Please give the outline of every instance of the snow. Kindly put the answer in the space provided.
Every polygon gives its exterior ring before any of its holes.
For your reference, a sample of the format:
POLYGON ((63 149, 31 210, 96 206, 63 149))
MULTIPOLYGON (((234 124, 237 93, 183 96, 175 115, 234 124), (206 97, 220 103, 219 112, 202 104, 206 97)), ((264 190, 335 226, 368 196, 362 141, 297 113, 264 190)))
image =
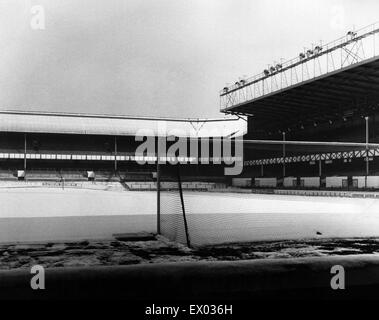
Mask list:
MULTIPOLYGON (((379 199, 360 198, 311 197, 299 196, 252 194, 234 194, 207 192, 185 192, 184 196, 189 230, 192 244, 211 244, 227 242, 273 240, 310 238, 349 237, 372 237, 379 236, 379 199)), ((109 191, 97 190, 45 188, 0 189, 0 242, 81 239, 86 238, 90 239, 110 237, 115 233, 147 231, 153 233, 156 229, 156 192, 142 191, 109 191)), ((162 214, 178 214, 178 206, 169 206, 178 202, 179 196, 176 192, 163 192, 161 203, 167 207, 162 208, 162 214)))

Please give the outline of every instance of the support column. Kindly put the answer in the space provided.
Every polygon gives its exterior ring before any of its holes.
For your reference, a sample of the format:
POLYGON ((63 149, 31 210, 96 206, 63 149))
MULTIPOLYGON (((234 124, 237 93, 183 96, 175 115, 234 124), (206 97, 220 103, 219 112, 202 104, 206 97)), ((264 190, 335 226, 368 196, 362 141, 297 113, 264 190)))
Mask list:
POLYGON ((113 153, 115 153, 114 158, 114 169, 116 173, 117 171, 117 138, 115 135, 114 140, 114 148, 115 152, 113 153))
MULTIPOLYGON (((285 159, 286 155, 285 143, 283 143, 283 177, 285 177, 286 173, 285 159)), ((286 136, 285 132, 282 132, 283 136, 283 142, 287 141, 286 140, 286 136)))
POLYGON ((372 123, 371 121, 372 127, 371 134, 371 138, 374 138, 375 140, 376 134, 375 130, 376 122, 375 112, 372 117, 372 123))
POLYGON ((365 188, 367 188, 367 177, 369 174, 369 156, 368 152, 369 134, 369 117, 367 116, 365 117, 366 125, 366 167, 365 184, 365 188))
POLYGON ((160 205, 160 190, 161 192, 160 183, 160 171, 159 154, 159 150, 157 153, 157 164, 156 168, 157 172, 156 180, 157 186, 157 234, 161 234, 161 227, 160 222, 161 218, 160 205))
POLYGON ((26 174, 27 162, 26 158, 27 150, 27 136, 25 132, 24 137, 24 170, 26 174))
POLYGON ((319 177, 323 176, 322 175, 322 162, 320 158, 319 160, 319 177))

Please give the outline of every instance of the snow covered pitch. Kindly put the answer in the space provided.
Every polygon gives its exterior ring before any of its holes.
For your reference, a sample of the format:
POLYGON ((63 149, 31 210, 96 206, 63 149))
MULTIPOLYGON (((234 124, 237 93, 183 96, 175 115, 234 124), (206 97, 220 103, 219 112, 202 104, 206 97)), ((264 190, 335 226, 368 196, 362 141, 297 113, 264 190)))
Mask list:
MULTIPOLYGON (((312 197, 279 195, 247 194, 235 194, 207 192, 185 192, 184 197, 186 208, 189 232, 193 244, 213 244, 227 242, 293 239, 324 237, 370 237, 379 236, 379 199, 361 198, 312 197)), ((41 188, 0 188, 0 242, 69 240, 109 238, 115 233, 138 232, 143 231, 156 232, 156 191, 111 191, 68 188, 41 188)), ((177 194, 162 192, 161 204, 178 203, 177 194)), ((161 210, 163 214, 179 214, 170 208, 161 210)))

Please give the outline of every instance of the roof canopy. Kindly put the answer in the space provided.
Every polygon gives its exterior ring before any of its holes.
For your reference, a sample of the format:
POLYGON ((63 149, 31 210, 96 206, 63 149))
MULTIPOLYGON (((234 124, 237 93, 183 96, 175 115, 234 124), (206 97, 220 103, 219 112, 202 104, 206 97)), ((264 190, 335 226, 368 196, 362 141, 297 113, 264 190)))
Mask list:
POLYGON ((202 137, 213 136, 217 137, 226 136, 239 136, 246 133, 246 121, 237 118, 205 119, 175 119, 153 118, 99 115, 67 114, 52 113, 7 111, 0 111, 0 132, 39 133, 77 134, 98 135, 133 136, 137 135, 146 136, 150 135, 157 136, 168 136, 172 135, 177 136, 202 137))
POLYGON ((359 109, 362 111, 367 107, 379 103, 379 57, 359 64, 350 66, 345 68, 319 77, 249 101, 230 107, 227 111, 231 113, 253 115, 256 124, 261 128, 279 128, 289 126, 295 123, 304 123, 308 121, 313 121, 333 119, 333 117, 343 116, 345 111, 359 109))
POLYGON ((230 114, 251 115, 256 130, 263 132, 282 132, 302 129, 313 123, 314 127, 337 121, 355 119, 371 114, 376 113, 379 106, 379 23, 375 23, 358 30, 351 30, 338 39, 325 43, 313 44, 288 61, 276 62, 255 76, 236 81, 234 85, 225 87, 220 93, 220 104, 222 112, 230 114))

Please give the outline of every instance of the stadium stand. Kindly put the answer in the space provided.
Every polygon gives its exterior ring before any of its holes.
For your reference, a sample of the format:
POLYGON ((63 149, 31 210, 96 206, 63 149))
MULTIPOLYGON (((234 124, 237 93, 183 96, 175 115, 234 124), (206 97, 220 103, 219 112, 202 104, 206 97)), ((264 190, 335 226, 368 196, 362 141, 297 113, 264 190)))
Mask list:
POLYGON ((311 51, 309 55, 304 53, 251 77, 220 90, 220 106, 223 113, 247 117, 248 132, 244 139, 252 140, 283 141, 283 145, 279 144, 256 144, 246 146, 244 152, 244 177, 255 178, 254 188, 321 189, 378 189, 379 185, 375 176, 379 176, 379 133, 377 129, 379 116, 379 98, 377 91, 379 80, 379 29, 377 23, 356 31, 353 37, 347 35, 311 51), (286 141, 322 141, 330 143, 322 146, 308 145, 284 145, 286 141), (337 146, 334 142, 352 142, 361 143, 361 147, 337 146), (376 145, 369 147, 369 142, 376 145))
MULTIPOLYGON (((101 183, 117 183, 124 190, 156 190, 156 176, 157 166, 155 161, 141 165, 137 160, 135 151, 141 142, 136 140, 136 135, 139 129, 151 128, 153 135, 159 126, 165 125, 169 127, 181 128, 186 127, 188 132, 198 126, 195 136, 200 138, 207 134, 209 128, 221 127, 221 136, 246 132, 246 123, 237 119, 215 120, 151 119, 126 117, 65 114, 1 111, 0 116, 0 179, 2 183, 19 180, 22 185, 35 186, 42 182, 45 186, 62 187, 63 185, 77 187, 92 187, 101 183), (85 184, 90 181, 96 184, 85 184), (17 176, 22 171, 23 176, 17 176)), ((183 188, 190 190, 205 190, 223 188, 227 186, 229 179, 223 175, 224 165, 212 165, 211 154, 207 160, 211 163, 193 165, 189 162, 182 164, 183 180, 183 188)), ((174 187, 172 183, 175 179, 176 171, 175 166, 161 164, 161 171, 163 188, 169 189, 174 187)), ((144 154, 147 160, 153 157, 149 154, 144 154)))

